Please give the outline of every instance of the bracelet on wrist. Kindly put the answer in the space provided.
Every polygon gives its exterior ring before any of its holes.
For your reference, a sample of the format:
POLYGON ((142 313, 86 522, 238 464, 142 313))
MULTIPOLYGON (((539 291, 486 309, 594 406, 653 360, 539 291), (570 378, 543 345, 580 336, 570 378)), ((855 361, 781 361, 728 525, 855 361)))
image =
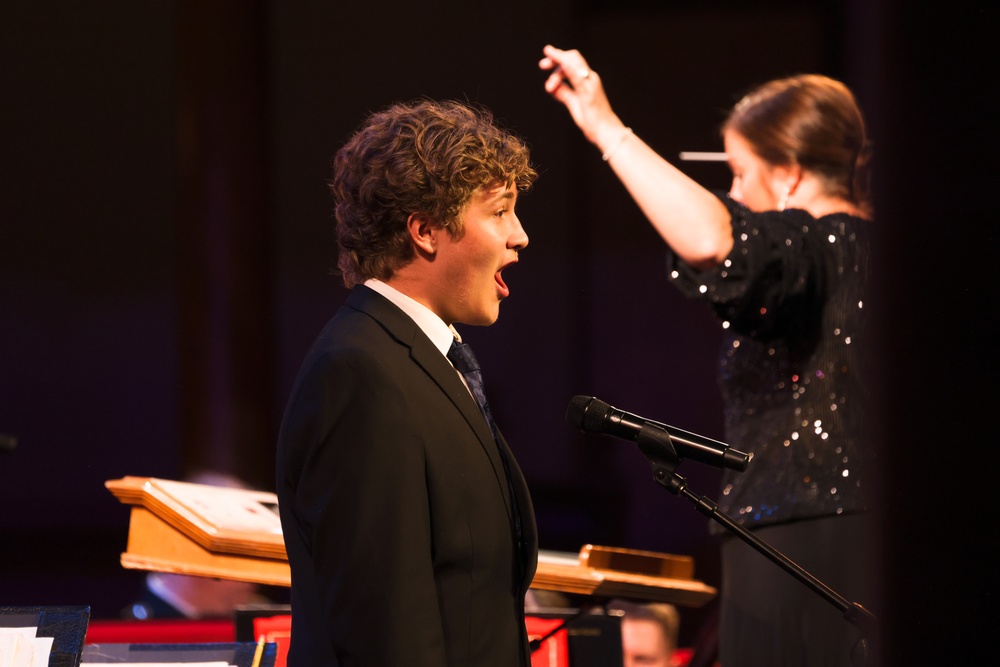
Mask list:
POLYGON ((633 133, 632 127, 626 127, 624 131, 614 145, 605 152, 602 156, 602 160, 606 162, 610 159, 633 133))

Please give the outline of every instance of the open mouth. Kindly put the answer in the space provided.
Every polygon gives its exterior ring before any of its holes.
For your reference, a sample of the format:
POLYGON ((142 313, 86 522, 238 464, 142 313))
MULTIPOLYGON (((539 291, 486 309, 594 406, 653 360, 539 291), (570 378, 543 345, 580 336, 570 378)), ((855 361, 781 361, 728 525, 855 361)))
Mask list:
POLYGON ((500 298, 506 298, 509 294, 509 289, 502 277, 502 269, 495 273, 495 281, 498 287, 498 291, 500 298))
POLYGON ((503 278, 502 272, 519 261, 515 253, 514 257, 502 265, 495 273, 494 278, 497 285, 497 291, 500 299, 506 298, 510 294, 510 290, 503 278))

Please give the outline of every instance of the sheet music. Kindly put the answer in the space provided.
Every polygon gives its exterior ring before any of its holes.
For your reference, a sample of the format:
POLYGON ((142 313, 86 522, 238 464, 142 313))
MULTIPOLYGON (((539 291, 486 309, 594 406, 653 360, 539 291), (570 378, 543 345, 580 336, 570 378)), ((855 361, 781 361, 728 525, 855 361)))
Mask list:
POLYGON ((37 627, 12 628, 2 627, 0 631, 0 667, 48 667, 53 641, 53 637, 36 637, 37 627))
POLYGON ((281 534, 280 517, 268 506, 275 503, 274 494, 268 493, 165 480, 156 480, 155 485, 194 511, 200 516, 217 527, 223 529, 252 532, 265 532, 277 535, 281 534))

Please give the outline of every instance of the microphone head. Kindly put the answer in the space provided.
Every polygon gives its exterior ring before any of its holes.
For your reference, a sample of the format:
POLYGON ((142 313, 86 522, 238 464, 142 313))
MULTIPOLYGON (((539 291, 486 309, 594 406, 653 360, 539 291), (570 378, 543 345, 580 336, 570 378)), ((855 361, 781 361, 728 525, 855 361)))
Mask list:
POLYGON ((579 395, 572 398, 567 409, 567 420, 569 424, 587 432, 603 432, 605 420, 611 409, 610 405, 594 397, 579 395))

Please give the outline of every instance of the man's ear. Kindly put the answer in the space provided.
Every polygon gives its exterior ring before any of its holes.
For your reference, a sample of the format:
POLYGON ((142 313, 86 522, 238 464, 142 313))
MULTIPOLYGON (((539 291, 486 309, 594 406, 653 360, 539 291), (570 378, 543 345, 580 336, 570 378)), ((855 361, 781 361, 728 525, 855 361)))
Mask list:
POLYGON ((411 213, 407 221, 407 226, 411 240, 415 247, 418 251, 428 255, 434 255, 437 249, 438 235, 444 230, 438 226, 427 216, 421 213, 411 213))

